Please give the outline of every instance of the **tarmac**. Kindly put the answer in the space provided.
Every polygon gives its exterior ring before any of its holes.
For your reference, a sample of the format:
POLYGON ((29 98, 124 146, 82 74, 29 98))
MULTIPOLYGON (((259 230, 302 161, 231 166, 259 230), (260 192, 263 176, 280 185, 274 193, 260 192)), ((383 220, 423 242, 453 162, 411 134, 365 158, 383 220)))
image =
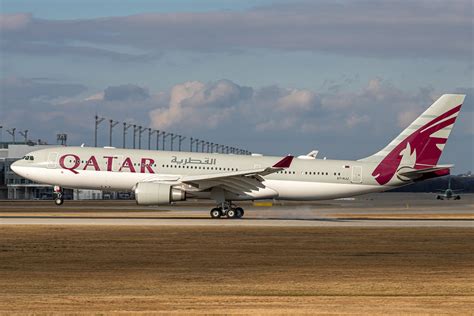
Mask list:
POLYGON ((52 201, 0 201, 0 314, 107 314, 111 313, 240 314, 288 315, 296 314, 421 315, 442 314, 469 315, 474 310, 473 263, 474 194, 463 194, 461 200, 436 200, 436 194, 381 193, 334 201, 302 202, 275 201, 269 208, 267 203, 238 202, 246 211, 243 219, 209 219, 209 210, 216 205, 209 201, 188 201, 171 205, 154 207, 139 206, 133 201, 67 201, 59 208, 52 201))
POLYGON ((245 208, 245 216, 241 219, 209 219, 209 210, 214 206, 208 202, 198 201, 189 201, 168 206, 154 207, 137 206, 133 201, 65 201, 63 206, 57 207, 50 201, 30 201, 16 202, 8 201, 0 202, 0 225, 94 225, 117 226, 175 226, 248 227, 262 226, 269 227, 467 227, 474 227, 474 194, 464 194, 461 200, 436 200, 435 194, 423 193, 378 193, 359 197, 339 200, 314 202, 297 202, 275 201, 271 207, 245 202, 239 204, 245 208))

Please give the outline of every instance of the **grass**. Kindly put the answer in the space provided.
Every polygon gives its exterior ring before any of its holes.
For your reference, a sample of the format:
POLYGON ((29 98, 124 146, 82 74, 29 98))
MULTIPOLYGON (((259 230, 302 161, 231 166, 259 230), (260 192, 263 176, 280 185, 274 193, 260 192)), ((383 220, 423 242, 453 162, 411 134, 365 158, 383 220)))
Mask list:
POLYGON ((0 233, 0 312, 83 312, 108 313, 120 311, 133 312, 264 313, 370 313, 374 314, 429 313, 470 313, 474 308, 474 229, 456 228, 356 228, 198 227, 12 226, 2 226, 0 233))

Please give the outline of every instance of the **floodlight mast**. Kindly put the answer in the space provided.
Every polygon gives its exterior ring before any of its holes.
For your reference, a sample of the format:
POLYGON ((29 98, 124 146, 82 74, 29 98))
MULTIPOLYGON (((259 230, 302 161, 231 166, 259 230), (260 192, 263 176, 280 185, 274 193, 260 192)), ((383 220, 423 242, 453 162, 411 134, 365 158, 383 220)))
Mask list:
POLYGON ((171 141, 171 146, 170 148, 172 152, 174 150, 173 146, 174 148, 173 144, 174 146, 174 140, 179 137, 181 136, 173 133, 170 133, 171 137, 170 139, 171 141))
POLYGON ((182 142, 187 138, 185 136, 179 135, 178 143, 179 141, 178 150, 179 151, 181 151, 182 146, 182 142))
POLYGON ((118 124, 120 123, 117 121, 115 121, 111 119, 109 121, 109 146, 112 147, 112 138, 113 128, 118 124))
POLYGON ((199 152, 199 148, 200 140, 199 139, 195 139, 195 143, 196 147, 195 145, 195 151, 198 152, 199 152))
POLYGON ((127 131, 132 125, 133 124, 129 124, 125 122, 123 124, 123 148, 126 148, 126 137, 127 131))
POLYGON ((156 150, 160 149, 159 148, 158 145, 159 147, 160 141, 160 130, 158 129, 154 132, 156 132, 156 150))
POLYGON ((7 132, 12 136, 13 144, 17 143, 16 142, 15 136, 16 128, 10 128, 12 129, 8 129, 7 132))
POLYGON ((148 150, 151 150, 151 139, 153 135, 156 131, 157 130, 153 130, 150 128, 148 128, 148 150))
POLYGON ((136 147, 136 136, 138 129, 137 131, 137 126, 135 123, 133 126, 133 149, 137 148, 136 147))
POLYGON ((166 146, 165 147, 166 143, 166 138, 172 134, 165 131, 163 131, 162 134, 162 150, 165 150, 166 146))
POLYGON ((28 135, 28 130, 23 130, 25 131, 19 131, 20 135, 24 137, 24 142, 26 145, 27 141, 28 135))
POLYGON ((98 127, 101 122, 105 120, 105 118, 103 118, 99 117, 96 113, 95 118, 95 125, 94 142, 94 146, 97 147, 98 142, 97 137, 98 131, 98 127))

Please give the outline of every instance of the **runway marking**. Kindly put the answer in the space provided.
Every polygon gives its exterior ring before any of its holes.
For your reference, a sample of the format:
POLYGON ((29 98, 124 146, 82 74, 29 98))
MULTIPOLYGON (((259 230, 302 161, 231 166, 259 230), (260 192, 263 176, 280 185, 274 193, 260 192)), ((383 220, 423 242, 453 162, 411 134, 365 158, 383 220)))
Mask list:
POLYGON ((385 219, 347 218, 277 218, 273 217, 265 218, 225 219, 207 219, 199 217, 189 217, 185 218, 181 217, 78 217, 56 216, 52 217, 44 216, 0 216, 0 225, 66 225, 119 226, 211 226, 244 227, 268 226, 279 227, 390 227, 465 227, 474 228, 474 220, 446 219, 385 219))

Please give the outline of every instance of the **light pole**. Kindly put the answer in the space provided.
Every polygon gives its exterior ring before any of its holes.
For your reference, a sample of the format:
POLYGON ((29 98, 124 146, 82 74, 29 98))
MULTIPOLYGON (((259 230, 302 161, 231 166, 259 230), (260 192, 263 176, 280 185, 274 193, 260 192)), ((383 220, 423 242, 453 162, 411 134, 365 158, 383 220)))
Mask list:
POLYGON ((135 123, 133 126, 133 149, 137 148, 136 147, 136 140, 137 126, 135 123))
POLYGON ((173 151, 174 138, 175 139, 179 137, 181 136, 171 133, 171 151, 173 151))
POLYGON ((105 118, 101 118, 97 115, 95 115, 95 125, 94 142, 94 146, 97 147, 97 141, 98 127, 101 122, 105 120, 105 118))
POLYGON ((182 142, 187 138, 184 136, 179 135, 178 144, 179 142, 178 150, 181 151, 182 142))
POLYGON ((125 122, 123 124, 123 148, 127 147, 126 146, 126 137, 127 131, 132 125, 125 122))
POLYGON ((193 147, 194 141, 193 137, 190 137, 190 152, 194 151, 193 150, 193 147))
POLYGON ((112 138, 113 128, 120 122, 113 121, 115 120, 110 119, 109 122, 110 123, 109 128, 109 146, 112 147, 112 138))
POLYGON ((145 128, 144 128, 141 126, 139 126, 139 149, 141 149, 141 140, 143 132, 147 129, 145 128))
POLYGON ((152 128, 148 128, 148 150, 151 150, 151 139, 152 135, 157 131, 155 130, 150 129, 152 128))
POLYGON ((197 153, 199 150, 199 146, 200 140, 199 139, 195 139, 195 145, 196 143, 195 150, 197 153))
POLYGON ((165 132, 167 131, 163 131, 162 134, 162 150, 165 150, 166 138, 172 134, 165 132))
POLYGON ((13 140, 13 144, 15 144, 15 134, 16 128, 12 128, 6 131, 11 135, 13 140))
POLYGON ((160 131, 158 130, 154 131, 156 132, 156 150, 157 150, 159 149, 159 145, 160 131))
POLYGON ((28 130, 26 130, 22 132, 22 131, 19 132, 21 136, 25 137, 24 138, 24 142, 26 145, 27 141, 28 130))

